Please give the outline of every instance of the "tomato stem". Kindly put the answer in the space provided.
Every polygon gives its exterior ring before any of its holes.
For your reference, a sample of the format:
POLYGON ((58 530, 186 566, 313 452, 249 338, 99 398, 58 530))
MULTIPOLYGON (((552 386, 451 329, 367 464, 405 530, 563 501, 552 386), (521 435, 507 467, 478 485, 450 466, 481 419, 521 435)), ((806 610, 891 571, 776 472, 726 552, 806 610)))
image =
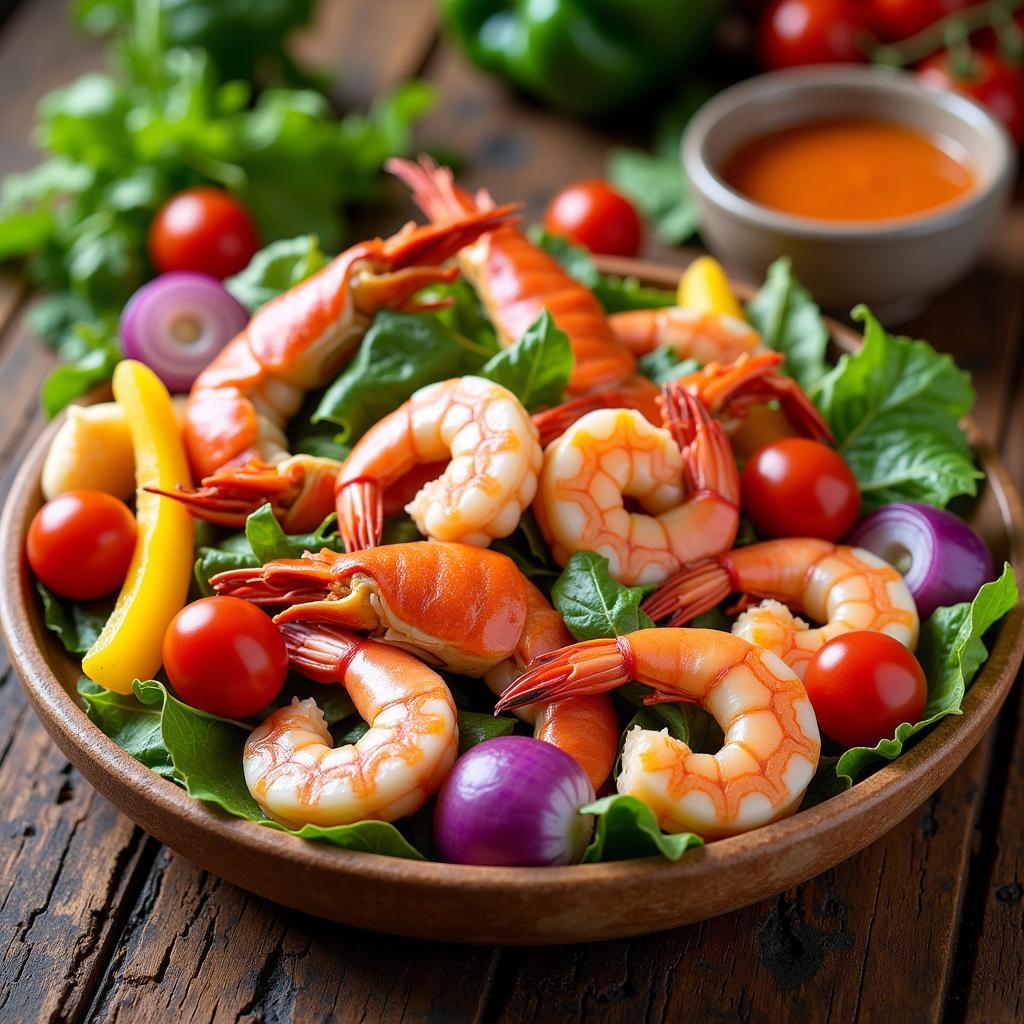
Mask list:
MULTIPOLYGON (((897 67, 903 67, 913 64, 950 45, 950 40, 967 40, 972 33, 984 28, 992 28, 999 32, 1002 43, 1001 27, 1012 25, 1014 30, 1012 36, 1017 46, 1021 46, 1021 33, 1012 16, 1014 12, 1024 7, 1024 0, 990 0, 988 2, 955 12, 935 22, 920 32, 898 43, 879 46, 871 54, 872 62, 897 67)), ((958 75, 959 61, 953 65, 958 75)), ((1021 50, 1011 51, 1019 54, 1021 50)))

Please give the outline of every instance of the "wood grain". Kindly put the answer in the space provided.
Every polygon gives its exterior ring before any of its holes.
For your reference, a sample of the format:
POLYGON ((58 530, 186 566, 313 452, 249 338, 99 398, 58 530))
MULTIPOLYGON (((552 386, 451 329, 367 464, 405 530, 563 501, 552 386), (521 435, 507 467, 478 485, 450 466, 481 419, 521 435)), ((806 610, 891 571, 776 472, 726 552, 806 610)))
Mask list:
MULTIPOLYGON (((933 1018, 949 973, 949 939, 959 924, 954 905, 964 897, 965 854, 982 911, 964 929, 960 961, 968 964, 950 995, 952 1019, 1020 1019, 1021 909, 995 899, 996 890, 1022 881, 1019 793, 1024 780, 1019 751, 1022 728, 1016 717, 1002 730, 993 786, 985 788, 987 747, 980 748, 917 817, 833 873, 742 913, 651 939, 503 955, 486 1010, 486 1018, 586 1019, 775 1019, 799 1007, 816 1020, 834 1003, 832 1019, 878 1019, 885 1001, 916 1007, 933 1018), (900 926, 893 911, 910 907, 914 928, 900 926)), ((365 1006, 368 1019, 431 1019, 475 1020, 487 994, 491 968, 449 952, 457 969, 447 973, 419 945, 353 932, 326 957, 315 955, 332 927, 281 911, 220 883, 198 911, 209 929, 209 906, 217 909, 212 950, 232 943, 237 952, 214 956, 214 965, 263 979, 249 1019, 321 1018, 328 1007, 365 1006), (398 960, 404 972, 436 991, 470 977, 482 996, 461 1002, 427 998, 404 1005, 388 984, 398 960), (246 916, 261 926, 241 931, 233 924, 246 916), (296 1001, 296 992, 309 990, 319 997, 296 1001)), ((535 217, 554 188, 575 175, 601 173, 607 136, 561 122, 469 69, 461 57, 442 47, 434 50, 427 72, 446 92, 422 139, 461 147, 473 162, 463 175, 471 184, 489 184, 501 198, 527 194, 535 217)), ((1024 259, 1024 215, 1018 206, 986 269, 946 295, 910 328, 979 370, 977 418, 989 436, 997 436, 1008 398, 1013 401, 1004 452, 1018 481, 1024 481, 1024 395, 1021 388, 1020 270, 1024 259)), ((217 992, 195 1000, 172 969, 189 938, 175 942, 201 892, 215 885, 178 856, 162 852, 150 880, 177 872, 169 888, 182 902, 124 899, 130 923, 90 1019, 117 1012, 121 1019, 223 1019, 217 992), (163 976, 148 975, 138 937, 147 928, 147 939, 171 953, 163 976), (142 1018, 127 1009, 130 985, 146 1011, 163 1010, 142 1018), (121 983, 116 974, 124 965, 136 981, 121 983)), ((6 91, 0 111, 0 171, 32 165, 27 130, 37 96, 94 59, 95 48, 72 40, 60 2, 23 2, 0 32, 0 80, 6 91)), ((393 17, 397 7, 426 20, 429 3, 353 2, 326 5, 337 29, 312 36, 325 65, 348 70, 336 95, 345 103, 365 104, 377 88, 419 68, 432 43, 393 17), (366 26, 388 24, 388 39, 366 26)), ((67 806, 46 801, 65 762, 57 753, 40 758, 47 741, 8 675, 0 678, 3 745, 18 731, 19 747, 36 767, 38 801, 1 811, 5 840, 26 827, 37 829, 36 856, 67 806), (35 731, 38 749, 20 738, 35 731)), ((10 361, 11 331, 0 342, 3 349, 0 438, 9 439, 24 412, 4 408, 12 394, 33 396, 44 363, 10 361)), ((35 879, 23 874, 17 898, 42 909, 30 930, 38 935, 59 906, 42 904, 54 876, 41 869, 35 879)), ((95 942, 96 930, 71 907, 64 905, 47 943, 95 942)), ((0 988, 0 1019, 31 1019, 44 1003, 21 1003, 28 1012, 15 1018, 7 989, 0 988)), ((67 844, 62 875, 77 879, 83 851, 73 840, 67 844)), ((0 461, 0 494, 23 448, 15 444, 0 461)), ((40 949, 33 949, 21 977, 39 979, 40 949)), ((103 829, 96 829, 92 860, 101 860, 108 847, 103 829)), ((71 774, 72 806, 88 789, 71 774)), ((68 1006, 67 1018, 80 1019, 88 999, 68 1006)), ((61 851, 68 830, 54 832, 54 849, 61 851)), ((110 806, 94 795, 95 814, 110 806)), ((102 819, 116 832, 117 816, 102 819)))

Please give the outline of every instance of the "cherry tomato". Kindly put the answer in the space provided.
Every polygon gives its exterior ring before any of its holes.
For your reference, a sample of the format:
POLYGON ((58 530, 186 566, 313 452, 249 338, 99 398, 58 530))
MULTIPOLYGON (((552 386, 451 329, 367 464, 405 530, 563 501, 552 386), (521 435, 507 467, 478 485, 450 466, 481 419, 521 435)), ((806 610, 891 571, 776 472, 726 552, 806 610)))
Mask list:
POLYGON ((921 718, 926 702, 927 685, 924 672, 915 657, 899 642, 886 634, 870 631, 855 631, 838 636, 820 648, 808 665, 804 683, 821 731, 831 739, 846 747, 863 745, 872 746, 883 738, 892 737, 898 725, 905 722, 917 723, 921 718))
POLYGON ((923 82, 936 87, 954 90, 982 104, 1003 124, 1018 143, 1024 140, 1024 71, 1003 62, 996 54, 983 50, 974 50, 967 74, 959 73, 950 54, 944 51, 933 55, 920 64, 916 73, 923 82))
POLYGON ((585 180, 568 186, 555 195, 545 211, 544 226, 551 232, 565 237, 597 254, 624 256, 634 256, 639 252, 642 236, 642 223, 633 204, 601 180, 585 180))
POLYGON ((287 673, 288 657, 285 642, 269 617, 252 604, 237 598, 217 596, 197 600, 181 610, 168 626, 163 643, 163 664, 169 680, 180 698, 191 706, 223 717, 242 718, 256 714, 270 703, 280 691, 287 673))
POLYGON ((741 478, 743 511, 753 524, 759 535, 767 537, 815 537, 833 541, 840 539, 851 529, 857 518, 860 505, 860 493, 855 477, 843 458, 827 445, 804 438, 792 437, 775 441, 759 449, 746 463, 741 478))
POLYGON ((916 34, 942 18, 973 5, 980 0, 866 0, 873 29, 883 41, 892 42, 906 39, 916 34))
POLYGON ((260 246, 257 230, 245 208, 227 192, 213 187, 197 187, 180 192, 161 206, 150 225, 148 235, 148 249, 151 260, 158 272, 183 271, 201 272, 221 280, 243 269, 260 246))
POLYGON ((124 503, 111 495, 99 491, 81 490, 62 494, 42 506, 31 522, 27 538, 27 555, 30 566, 42 583, 60 596, 74 600, 92 600, 114 592, 124 582, 135 548, 137 529, 135 518, 124 503))
POLYGON ((759 49, 762 66, 771 70, 821 63, 860 63, 867 59, 861 46, 862 40, 870 34, 867 8, 853 0, 775 0, 763 14, 759 30, 759 49))

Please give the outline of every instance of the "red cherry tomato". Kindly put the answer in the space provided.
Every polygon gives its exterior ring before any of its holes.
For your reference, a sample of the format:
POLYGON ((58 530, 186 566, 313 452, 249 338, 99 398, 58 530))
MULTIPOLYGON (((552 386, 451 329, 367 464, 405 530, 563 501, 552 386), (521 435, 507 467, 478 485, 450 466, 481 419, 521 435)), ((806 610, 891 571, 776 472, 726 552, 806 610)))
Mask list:
POLYGON ((180 698, 191 706, 223 717, 242 718, 256 714, 270 703, 280 691, 287 673, 288 657, 285 642, 269 617, 252 604, 233 597, 209 597, 190 603, 178 613, 167 628, 163 643, 163 664, 169 680, 180 698))
POLYGON ((547 207, 544 217, 544 228, 555 234, 561 235, 597 254, 624 256, 634 256, 639 252, 642 236, 642 223, 633 205, 603 181, 587 180, 570 185, 556 194, 547 207))
POLYGON ((104 492, 83 490, 65 493, 45 504, 33 518, 27 535, 27 555, 30 566, 42 583, 60 596, 74 600, 91 600, 107 595, 118 589, 124 581, 134 552, 137 530, 135 518, 123 502, 104 492))
POLYGON ((942 18, 973 5, 980 0, 866 0, 873 29, 882 40, 889 42, 904 40, 916 34, 942 18))
POLYGON ((1019 143, 1024 139, 1024 71, 1005 63, 996 55, 984 50, 974 50, 967 73, 959 73, 948 51, 934 54, 919 65, 916 73, 923 82, 936 87, 954 90, 984 105, 999 120, 1003 123, 1013 138, 1019 143))
POLYGON ((775 441, 758 450, 746 463, 741 477, 742 507, 758 534, 765 537, 815 537, 833 541, 840 539, 851 529, 857 518, 860 505, 859 487, 850 468, 839 454, 824 444, 804 438, 790 437, 775 441))
POLYGON ((157 211, 148 231, 148 250, 152 263, 158 272, 185 271, 201 272, 221 280, 243 269, 260 246, 258 233, 247 211, 238 201, 225 191, 210 187, 198 187, 183 191, 172 197, 157 211))
POLYGON ((828 737, 846 747, 863 745, 872 746, 883 738, 892 737, 898 725, 905 722, 917 723, 920 719, 926 703, 927 684, 923 670, 913 655, 898 641, 883 633, 868 631, 856 631, 838 636, 820 648, 808 665, 804 682, 821 731, 828 737))
POLYGON ((759 49, 762 66, 771 70, 821 63, 859 63, 867 60, 862 44, 869 35, 868 13, 863 4, 848 0, 775 0, 763 14, 759 30, 759 49))

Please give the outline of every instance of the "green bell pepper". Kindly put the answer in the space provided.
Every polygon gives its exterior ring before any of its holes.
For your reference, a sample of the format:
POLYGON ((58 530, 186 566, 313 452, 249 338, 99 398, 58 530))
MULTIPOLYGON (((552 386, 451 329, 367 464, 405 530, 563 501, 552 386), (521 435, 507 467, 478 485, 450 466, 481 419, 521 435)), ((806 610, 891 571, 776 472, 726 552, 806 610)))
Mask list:
POLYGON ((506 77, 541 100, 575 115, 594 115, 615 111, 638 99, 669 78, 683 71, 705 46, 722 5, 720 0, 439 0, 449 30, 474 62, 486 70, 506 77))

